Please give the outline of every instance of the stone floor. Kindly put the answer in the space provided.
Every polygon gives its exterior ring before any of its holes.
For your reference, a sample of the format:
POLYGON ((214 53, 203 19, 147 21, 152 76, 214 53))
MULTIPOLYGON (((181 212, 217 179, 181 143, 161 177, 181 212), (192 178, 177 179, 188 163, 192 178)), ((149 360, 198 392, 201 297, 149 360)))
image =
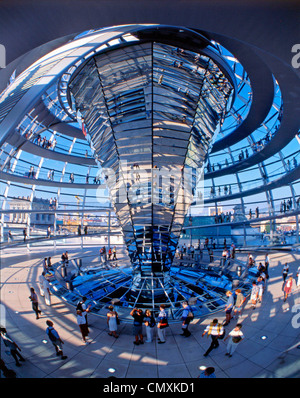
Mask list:
MULTIPOLYGON (((190 327, 192 334, 189 338, 182 337, 180 324, 173 324, 167 330, 167 343, 160 345, 155 342, 137 346, 133 345, 132 325, 123 323, 119 327, 120 337, 116 339, 108 335, 106 320, 96 315, 89 314, 90 330, 89 345, 82 342, 73 307, 53 295, 51 307, 45 305, 42 297, 38 296, 42 314, 40 319, 36 320, 29 301, 30 287, 34 287, 39 294, 37 279, 42 269, 42 258, 51 255, 53 262, 59 260, 63 249, 33 249, 19 248, 3 250, 1 256, 1 323, 5 322, 8 333, 19 345, 26 360, 21 367, 16 367, 13 358, 5 353, 5 348, 1 340, 1 356, 8 367, 15 370, 18 378, 107 378, 112 376, 116 378, 189 378, 198 378, 202 367, 214 366, 216 378, 300 378, 300 349, 298 349, 300 329, 300 289, 295 286, 291 295, 285 303, 283 299, 283 282, 281 272, 285 262, 290 263, 290 273, 295 276, 300 256, 297 252, 274 252, 270 253, 270 279, 261 304, 253 311, 247 302, 244 312, 239 320, 243 323, 244 340, 239 346, 231 358, 225 356, 226 344, 221 340, 219 348, 212 351, 208 357, 203 356, 211 341, 201 334, 211 319, 194 320, 190 327), (64 361, 57 358, 54 349, 45 332, 47 319, 51 319, 64 342, 64 354, 69 357, 64 361)), ((213 315, 222 321, 226 318, 222 311, 213 315)), ((227 333, 234 327, 236 320, 232 320, 226 328, 227 333)), ((255 257, 258 261, 264 259, 264 253, 255 253, 255 257)), ((69 257, 77 255, 76 249, 69 249, 69 257)), ((238 254, 238 258, 243 259, 247 254, 238 254)))

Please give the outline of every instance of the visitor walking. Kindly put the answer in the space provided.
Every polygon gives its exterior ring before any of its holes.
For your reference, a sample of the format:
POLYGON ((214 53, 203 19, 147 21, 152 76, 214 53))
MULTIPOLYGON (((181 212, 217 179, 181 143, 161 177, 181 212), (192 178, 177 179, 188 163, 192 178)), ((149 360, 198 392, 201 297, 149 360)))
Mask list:
POLYGON ((16 364, 16 366, 20 367, 21 365, 19 361, 19 360, 23 362, 26 361, 20 353, 21 349, 17 344, 16 342, 12 340, 12 339, 7 333, 6 328, 1 327, 0 330, 1 336, 3 340, 5 347, 7 347, 10 353, 14 359, 16 364))
POLYGON ((108 308, 109 310, 107 314, 107 324, 109 329, 109 333, 108 334, 113 337, 118 338, 117 332, 118 324, 118 314, 114 309, 113 305, 110 305, 108 308))
POLYGON ((146 334, 147 340, 146 338, 146 343, 148 343, 152 342, 154 335, 154 330, 156 323, 153 313, 149 310, 147 309, 145 312, 144 320, 143 320, 146 327, 146 334))
POLYGON ((64 344, 58 333, 54 328, 53 325, 54 325, 52 321, 48 320, 46 322, 47 326, 46 333, 48 336, 54 347, 55 347, 56 355, 61 357, 62 361, 63 360, 67 359, 67 356, 64 356, 63 353, 62 344, 64 344))
POLYGON ((237 289, 235 290, 236 296, 236 300, 233 311, 234 311, 234 315, 233 317, 237 316, 237 318, 242 314, 243 306, 246 300, 246 297, 241 293, 241 289, 237 289))
POLYGON ((144 314, 142 310, 137 308, 134 308, 130 313, 134 320, 133 325, 133 334, 135 337, 134 345, 144 344, 143 337, 142 329, 144 314))
POLYGON ((218 347, 219 347, 219 341, 218 343, 219 338, 223 338, 225 333, 225 331, 223 325, 218 322, 218 319, 213 319, 213 320, 205 329, 202 335, 203 338, 206 333, 207 333, 207 337, 211 336, 211 343, 204 355, 205 357, 214 349, 218 347))
POLYGON ((31 300, 32 304, 32 308, 36 315, 36 319, 39 319, 39 314, 41 314, 41 313, 40 309, 39 311, 38 298, 33 287, 30 289, 31 295, 30 293, 29 299, 31 300))
POLYGON ((289 266, 286 262, 285 264, 282 271, 283 279, 284 283, 286 279, 289 271, 289 266))
POLYGON ((227 302, 225 306, 225 317, 226 315, 225 323, 223 324, 224 326, 228 325, 232 317, 232 312, 234 304, 234 297, 232 292, 227 290, 226 295, 228 297, 227 302))
POLYGON ((165 310, 165 306, 163 303, 160 307, 160 311, 158 315, 157 322, 157 326, 158 344, 162 344, 166 342, 165 334, 165 330, 169 325, 168 326, 168 321, 167 314, 165 310))
POLYGON ((183 333, 180 335, 187 337, 188 337, 192 334, 191 333, 188 329, 190 322, 193 320, 194 316, 191 308, 187 302, 184 302, 182 303, 183 307, 183 311, 181 321, 182 319, 182 329, 183 333))
POLYGON ((83 342, 87 344, 88 343, 86 339, 89 334, 89 330, 87 325, 85 316, 83 315, 82 311, 78 310, 77 311, 77 323, 79 327, 82 337, 83 342))
POLYGON ((87 313, 90 312, 91 304, 87 305, 89 306, 86 305, 87 298, 88 297, 84 296, 82 298, 77 304, 76 310, 80 310, 83 314, 86 320, 86 321, 87 326, 89 326, 87 317, 87 313))
POLYGON ((242 326, 242 324, 238 323, 235 327, 228 335, 224 340, 224 343, 228 338, 229 340, 229 341, 227 345, 227 351, 225 355, 228 355, 230 358, 236 349, 239 344, 244 338, 244 336, 241 330, 242 326))
POLYGON ((291 275, 286 282, 284 288, 284 301, 286 301, 288 297, 292 290, 293 284, 293 278, 291 275))

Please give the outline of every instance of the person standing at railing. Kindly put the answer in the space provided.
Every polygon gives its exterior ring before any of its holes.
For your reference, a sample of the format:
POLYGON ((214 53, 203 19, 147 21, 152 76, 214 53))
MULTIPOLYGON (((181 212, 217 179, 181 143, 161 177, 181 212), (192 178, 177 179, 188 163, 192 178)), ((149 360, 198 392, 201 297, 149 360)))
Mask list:
POLYGON ((40 309, 39 311, 38 298, 35 292, 34 288, 30 288, 31 293, 29 297, 32 303, 32 308, 36 315, 36 319, 39 319, 39 314, 41 313, 40 309))
POLYGON ((109 333, 108 334, 113 337, 118 338, 117 330, 118 326, 118 314, 114 309, 113 305, 110 305, 108 308, 109 310, 107 314, 107 324, 109 329, 109 333))
POLYGON ((87 317, 87 313, 90 312, 91 304, 87 305, 89 306, 86 305, 87 297, 83 296, 82 299, 77 304, 76 310, 80 310, 84 316, 85 317, 87 326, 89 326, 87 317))
POLYGON ((44 277, 43 286, 45 295, 44 298, 45 296, 45 301, 46 305, 51 306, 51 298, 50 285, 47 279, 45 278, 44 277))
POLYGON ((296 276, 297 278, 297 282, 296 285, 298 289, 300 286, 300 265, 297 270, 296 276))

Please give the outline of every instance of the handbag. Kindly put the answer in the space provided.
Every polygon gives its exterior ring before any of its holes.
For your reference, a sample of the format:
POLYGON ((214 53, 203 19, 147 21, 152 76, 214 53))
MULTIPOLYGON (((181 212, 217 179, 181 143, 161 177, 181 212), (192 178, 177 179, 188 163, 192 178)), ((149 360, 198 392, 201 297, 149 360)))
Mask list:
POLYGON ((236 336, 232 337, 233 344, 234 343, 239 343, 240 342, 242 338, 239 336, 236 336))
POLYGON ((187 317, 192 321, 194 318, 194 313, 191 311, 190 310, 187 317))

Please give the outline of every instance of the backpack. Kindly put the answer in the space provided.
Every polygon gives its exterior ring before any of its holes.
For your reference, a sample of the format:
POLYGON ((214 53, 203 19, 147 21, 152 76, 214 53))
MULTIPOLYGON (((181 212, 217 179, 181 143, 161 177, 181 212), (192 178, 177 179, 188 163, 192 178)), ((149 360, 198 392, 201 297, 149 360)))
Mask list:
POLYGON ((48 330, 48 335, 51 341, 54 342, 57 340, 57 339, 52 332, 52 331, 49 327, 48 330))
POLYGON ((191 308, 190 307, 187 317, 188 318, 190 319, 191 322, 194 318, 194 314, 191 308))

